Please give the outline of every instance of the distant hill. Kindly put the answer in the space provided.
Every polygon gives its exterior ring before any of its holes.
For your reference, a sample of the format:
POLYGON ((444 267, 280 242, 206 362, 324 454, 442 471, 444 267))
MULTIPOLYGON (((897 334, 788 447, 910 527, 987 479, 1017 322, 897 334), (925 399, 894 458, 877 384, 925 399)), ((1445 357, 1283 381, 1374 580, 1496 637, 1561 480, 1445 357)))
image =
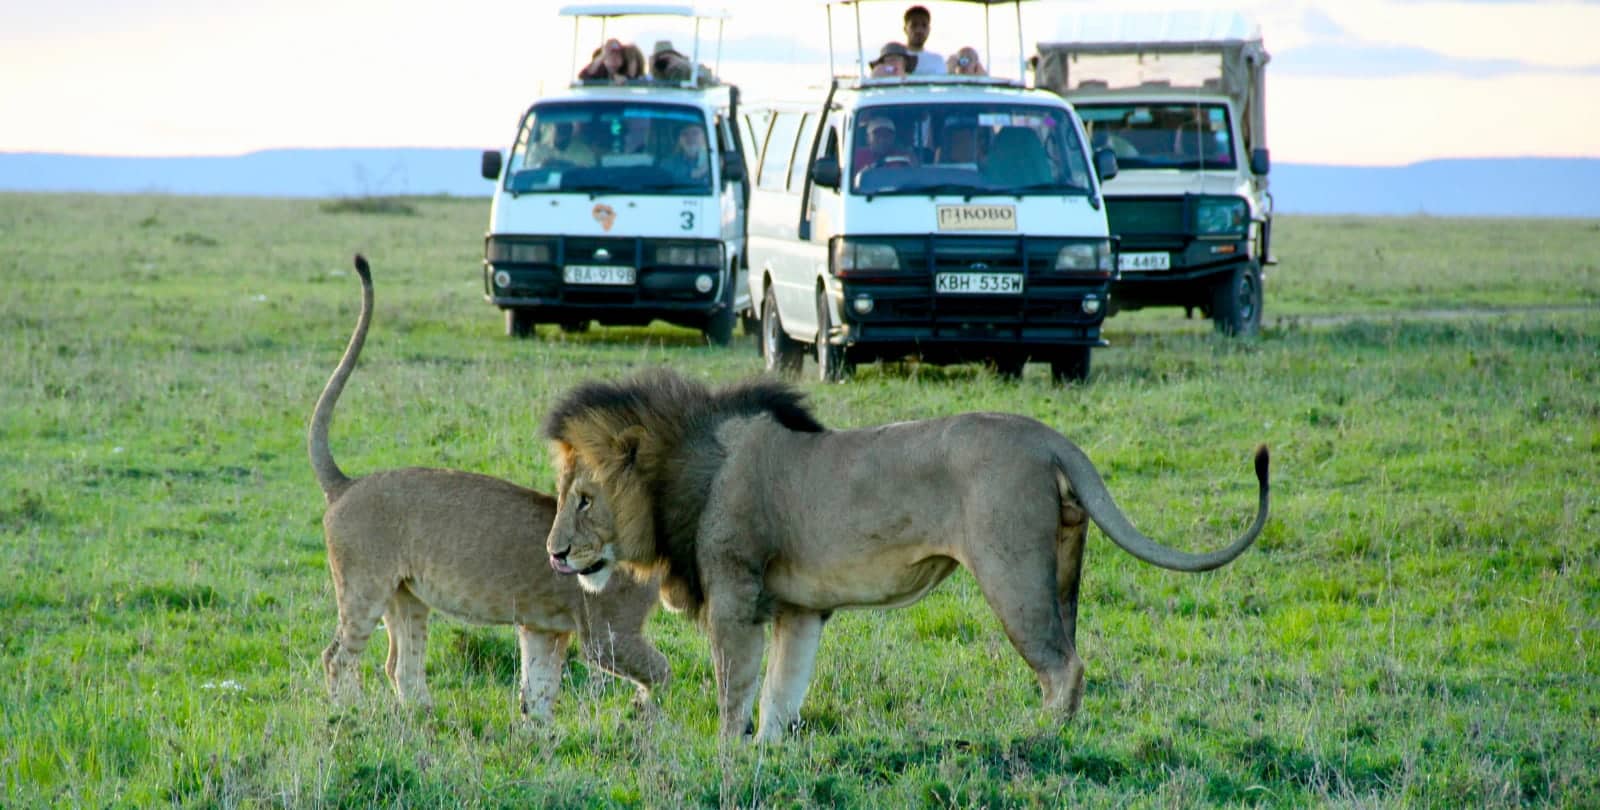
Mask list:
MULTIPOLYGON (((242 196, 345 197, 376 195, 444 195, 470 197, 488 196, 493 186, 479 176, 479 150, 459 149, 385 148, 381 149, 298 149, 265 151, 230 157, 125 158, 39 153, 0 153, 0 191, 57 191, 242 196)), ((1355 167, 1280 163, 1273 168, 1272 189, 1281 213, 1473 216, 1600 217, 1600 159, 1503 158, 1435 160, 1399 167, 1355 167)))

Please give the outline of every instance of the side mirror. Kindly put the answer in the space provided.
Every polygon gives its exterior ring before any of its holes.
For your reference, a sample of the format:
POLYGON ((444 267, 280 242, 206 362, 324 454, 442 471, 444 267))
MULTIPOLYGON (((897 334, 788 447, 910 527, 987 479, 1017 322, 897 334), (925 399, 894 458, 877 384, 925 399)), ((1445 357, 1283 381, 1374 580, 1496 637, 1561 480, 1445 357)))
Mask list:
POLYGON ((1270 169, 1270 159, 1269 150, 1265 148, 1256 148, 1251 151, 1250 156, 1250 167, 1252 172, 1256 175, 1264 176, 1268 174, 1270 169))
POLYGON ((491 180, 497 180, 500 176, 502 170, 503 160, 501 153, 496 150, 484 150, 481 157, 481 174, 484 179, 491 180))
POLYGON ((1109 181, 1117 176, 1119 170, 1115 153, 1109 148, 1101 148, 1094 151, 1094 165, 1097 176, 1101 182, 1109 181))
POLYGON ((729 183, 742 182, 746 177, 745 167, 742 159, 736 155, 723 153, 721 161, 721 175, 723 182, 729 183))
POLYGON ((837 157, 821 157, 816 160, 812 168, 812 177, 814 186, 835 190, 839 189, 841 181, 841 169, 837 157))

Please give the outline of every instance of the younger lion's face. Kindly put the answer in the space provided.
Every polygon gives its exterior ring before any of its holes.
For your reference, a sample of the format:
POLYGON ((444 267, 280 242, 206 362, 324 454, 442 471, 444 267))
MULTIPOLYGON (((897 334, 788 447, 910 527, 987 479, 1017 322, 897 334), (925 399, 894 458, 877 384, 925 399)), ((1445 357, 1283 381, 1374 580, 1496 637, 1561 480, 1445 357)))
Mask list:
POLYGON ((616 521, 607 492, 591 474, 574 464, 575 469, 563 471, 558 494, 558 509, 547 542, 550 566, 560 574, 576 574, 582 586, 590 592, 598 592, 603 589, 617 560, 616 541, 616 521))

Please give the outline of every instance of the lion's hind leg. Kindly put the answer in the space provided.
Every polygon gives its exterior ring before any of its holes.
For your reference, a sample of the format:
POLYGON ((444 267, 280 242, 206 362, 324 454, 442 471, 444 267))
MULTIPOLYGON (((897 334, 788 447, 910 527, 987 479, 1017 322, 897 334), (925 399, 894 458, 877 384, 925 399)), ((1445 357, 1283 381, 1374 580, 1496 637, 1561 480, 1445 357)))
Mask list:
POLYGON ((1057 593, 1064 634, 1071 652, 1073 671, 1066 711, 1070 715, 1077 711, 1082 698, 1084 666, 1076 651, 1076 631, 1083 557, 1087 531, 1087 515, 1069 494, 1062 494, 1061 522, 1057 529, 1056 549, 1057 593))
POLYGON ((333 640, 321 655, 330 695, 336 704, 347 705, 356 701, 360 693, 359 662, 377 622, 384 612, 387 599, 393 591, 373 583, 351 583, 337 572, 334 578, 338 611, 338 621, 333 640))
POLYGON ((389 642, 386 670, 400 703, 414 705, 426 710, 432 708, 432 699, 426 683, 425 664, 428 627, 429 607, 402 584, 391 596, 383 616, 389 642))
POLYGON ((520 711, 525 719, 543 721, 550 719, 565 662, 565 655, 571 639, 571 633, 558 633, 541 630, 519 623, 516 628, 521 656, 520 695, 520 711))
POLYGON ((1033 670, 1041 686, 1046 710, 1069 718, 1076 712, 1082 693, 1083 667, 1066 632, 1058 599, 1056 578, 1057 567, 1053 542, 1032 544, 1016 553, 999 556, 978 556, 968 564, 987 601, 1000 620, 1010 642, 1033 670))

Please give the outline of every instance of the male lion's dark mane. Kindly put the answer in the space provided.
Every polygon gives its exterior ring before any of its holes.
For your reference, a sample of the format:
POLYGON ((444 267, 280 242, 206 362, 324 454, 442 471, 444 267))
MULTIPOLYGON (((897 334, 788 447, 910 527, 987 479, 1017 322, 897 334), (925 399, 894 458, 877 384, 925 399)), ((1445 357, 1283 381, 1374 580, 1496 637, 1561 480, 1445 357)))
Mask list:
POLYGON ((598 429, 614 433, 641 427, 648 437, 648 449, 639 451, 638 472, 646 477, 653 509, 656 566, 663 574, 662 589, 671 604, 697 617, 705 599, 695 556, 698 525, 715 478, 727 455, 715 436, 718 427, 730 419, 767 415, 789 430, 814 433, 826 430, 803 404, 804 394, 783 382, 769 378, 750 379, 714 389, 664 368, 646 371, 622 381, 582 383, 562 397, 547 414, 541 433, 547 439, 574 444, 578 437, 591 438, 598 429))

